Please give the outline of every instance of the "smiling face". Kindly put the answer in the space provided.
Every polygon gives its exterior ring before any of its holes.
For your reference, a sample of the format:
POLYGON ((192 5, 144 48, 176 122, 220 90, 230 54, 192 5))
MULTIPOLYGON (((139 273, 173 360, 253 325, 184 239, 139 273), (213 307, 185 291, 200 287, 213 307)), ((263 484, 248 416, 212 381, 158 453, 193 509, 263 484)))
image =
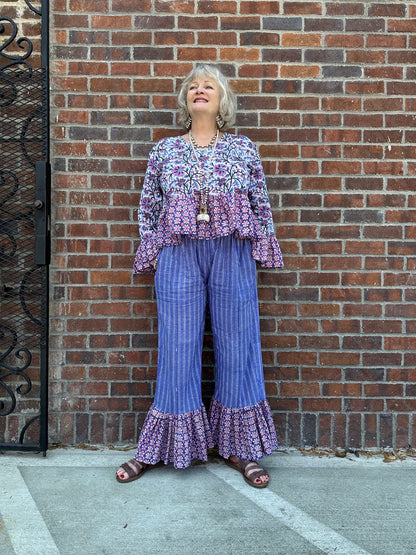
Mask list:
POLYGON ((198 77, 192 82, 190 84, 187 95, 187 105, 189 113, 193 118, 199 114, 206 114, 210 115, 214 118, 218 115, 221 97, 220 92, 220 88, 217 82, 211 78, 202 75, 198 77))

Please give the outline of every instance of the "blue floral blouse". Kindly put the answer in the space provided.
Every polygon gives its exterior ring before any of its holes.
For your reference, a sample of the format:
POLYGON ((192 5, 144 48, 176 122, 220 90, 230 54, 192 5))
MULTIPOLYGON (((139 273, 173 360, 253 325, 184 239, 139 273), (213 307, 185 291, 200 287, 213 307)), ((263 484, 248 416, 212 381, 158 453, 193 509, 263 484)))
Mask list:
POLYGON ((224 133, 216 146, 214 157, 210 157, 211 149, 197 149, 196 154, 199 158, 199 168, 192 147, 182 136, 162 139, 153 148, 149 156, 138 212, 139 227, 141 242, 135 257, 133 269, 134 273, 154 272, 154 265, 161 247, 180 244, 182 234, 197 239, 211 239, 232 234, 251 241, 253 258, 266 268, 283 267, 282 253, 275 235, 270 204, 262 165, 256 146, 246 136, 224 133), (205 185, 209 190, 207 205, 210 220, 200 222, 196 220, 201 202, 200 168, 205 174, 205 185))

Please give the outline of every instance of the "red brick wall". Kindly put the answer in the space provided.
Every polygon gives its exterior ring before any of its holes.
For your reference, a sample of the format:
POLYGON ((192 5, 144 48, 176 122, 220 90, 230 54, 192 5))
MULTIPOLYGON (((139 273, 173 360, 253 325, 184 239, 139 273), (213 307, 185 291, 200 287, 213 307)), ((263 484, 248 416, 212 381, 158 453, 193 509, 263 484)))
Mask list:
MULTIPOLYGON (((157 324, 152 277, 132 277, 132 259, 138 240, 136 209, 150 145, 165 135, 178 134, 174 113, 177 86, 196 60, 218 61, 238 94, 239 112, 236 129, 258 143, 266 171, 276 227, 286 262, 285 270, 258 272, 264 364, 267 388, 281 444, 365 448, 415 445, 416 428, 412 413, 416 408, 416 319, 415 296, 416 202, 416 2, 210 0, 51 0, 53 219, 51 370, 51 442, 133 443, 154 392, 157 356, 157 324)), ((204 393, 212 390, 212 353, 208 333, 204 355, 204 393)))

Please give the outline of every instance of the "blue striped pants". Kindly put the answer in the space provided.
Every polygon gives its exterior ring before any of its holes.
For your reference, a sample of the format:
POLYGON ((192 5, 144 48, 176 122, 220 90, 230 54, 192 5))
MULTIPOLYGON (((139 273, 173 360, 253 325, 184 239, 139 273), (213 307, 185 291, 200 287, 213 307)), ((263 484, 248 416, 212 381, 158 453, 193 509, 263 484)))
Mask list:
POLYGON ((251 256, 251 245, 249 241, 229 236, 211 240, 196 240, 184 238, 179 246, 164 248, 161 252, 155 279, 158 308, 159 348, 158 379, 154 404, 163 412, 179 414, 195 410, 201 406, 201 360, 206 306, 208 300, 214 344, 215 364, 215 398, 228 407, 242 407, 254 404, 265 397, 260 341, 255 262, 251 256))
POLYGON ((190 239, 184 235, 180 245, 162 248, 155 277, 158 312, 159 353, 157 381, 154 401, 142 431, 136 456, 138 460, 152 464, 162 460, 175 463, 177 467, 186 467, 193 458, 206 459, 206 447, 224 443, 222 456, 233 454, 253 459, 261 458, 264 453, 270 454, 277 446, 270 410, 266 402, 261 351, 256 276, 256 264, 251 255, 251 241, 230 235, 211 240, 190 239), (201 381, 201 364, 205 318, 207 303, 209 307, 214 344, 215 366, 215 411, 219 429, 215 434, 207 420, 202 402, 201 381), (222 443, 222 429, 231 430, 231 436, 244 434, 244 438, 233 437, 222 443), (255 450, 241 444, 248 443, 256 444, 255 450))

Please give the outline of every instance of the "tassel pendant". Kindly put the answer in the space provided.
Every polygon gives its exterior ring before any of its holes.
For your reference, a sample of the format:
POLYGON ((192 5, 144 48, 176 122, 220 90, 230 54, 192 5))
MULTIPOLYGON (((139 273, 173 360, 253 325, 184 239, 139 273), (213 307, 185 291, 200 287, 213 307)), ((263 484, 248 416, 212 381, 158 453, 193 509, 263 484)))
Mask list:
POLYGON ((199 212, 196 218, 197 222, 203 221, 208 222, 210 221, 210 217, 207 211, 207 205, 205 204, 201 204, 199 212))

